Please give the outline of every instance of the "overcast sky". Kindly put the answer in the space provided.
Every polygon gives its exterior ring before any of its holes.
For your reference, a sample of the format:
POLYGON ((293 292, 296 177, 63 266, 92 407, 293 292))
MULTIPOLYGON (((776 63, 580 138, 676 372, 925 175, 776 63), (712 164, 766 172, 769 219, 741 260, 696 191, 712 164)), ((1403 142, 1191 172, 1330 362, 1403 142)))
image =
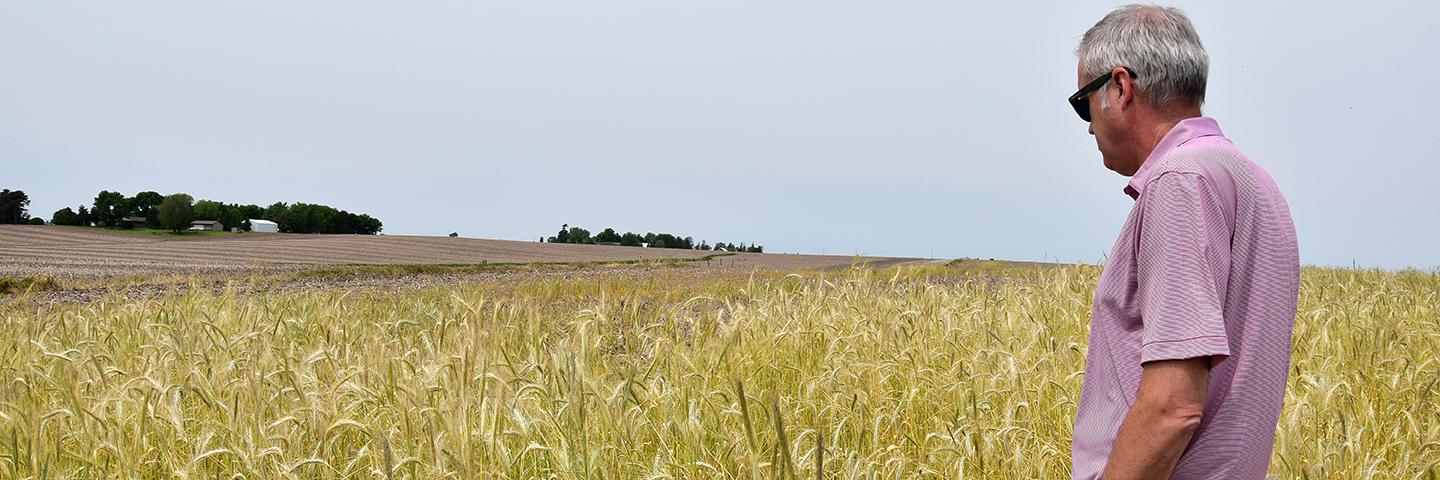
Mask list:
MULTIPOLYGON (((6 0, 0 11, 0 186, 30 193, 32 214, 48 218, 58 208, 90 203, 98 190, 186 192, 197 198, 264 205, 275 201, 321 203, 379 217, 386 233, 534 240, 562 224, 674 233, 711 241, 760 242, 768 251, 1098 262, 1107 254, 1133 202, 1122 191, 1126 179, 1105 169, 1086 127, 1063 100, 1076 88, 1074 49, 1081 33, 1119 3, 1105 2, 644 2, 481 1, 87 2, 6 0)), ((1191 15, 1212 57, 1206 114, 1215 117, 1230 138, 1273 175, 1289 199, 1306 264, 1440 267, 1440 137, 1432 120, 1440 107, 1440 36, 1434 3, 1356 2, 1192 2, 1177 4, 1191 15)))

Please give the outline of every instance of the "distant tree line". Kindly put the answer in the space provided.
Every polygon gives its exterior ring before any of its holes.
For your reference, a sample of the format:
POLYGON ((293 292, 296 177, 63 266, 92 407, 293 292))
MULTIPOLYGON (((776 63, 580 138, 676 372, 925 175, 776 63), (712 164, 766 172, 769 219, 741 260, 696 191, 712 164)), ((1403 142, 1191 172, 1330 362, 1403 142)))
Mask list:
POLYGON ((564 224, 556 235, 546 238, 542 236, 541 241, 551 243, 600 244, 628 246, 648 246, 652 248, 665 248, 738 252, 763 253, 763 246, 756 244, 715 243, 713 246, 702 240, 698 245, 691 236, 682 237, 666 233, 648 233, 641 235, 632 232, 618 233, 612 228, 607 228, 597 234, 593 234, 585 228, 564 224))
POLYGON ((29 198, 23 191, 5 189, 0 191, 0 224, 44 224, 43 219, 30 217, 28 212, 29 198))
POLYGON ((167 196, 151 191, 141 192, 129 198, 119 192, 101 191, 88 208, 83 204, 76 209, 68 207, 56 211, 52 217, 52 223, 58 225, 129 227, 139 224, 152 228, 164 228, 177 231, 185 229, 195 220, 214 220, 225 226, 249 231, 251 227, 249 219, 263 219, 277 223, 281 232, 296 233, 375 234, 382 230, 382 222, 366 214, 356 214, 325 205, 277 202, 265 207, 252 204, 225 203, 212 200, 194 201, 190 195, 179 193, 167 196))

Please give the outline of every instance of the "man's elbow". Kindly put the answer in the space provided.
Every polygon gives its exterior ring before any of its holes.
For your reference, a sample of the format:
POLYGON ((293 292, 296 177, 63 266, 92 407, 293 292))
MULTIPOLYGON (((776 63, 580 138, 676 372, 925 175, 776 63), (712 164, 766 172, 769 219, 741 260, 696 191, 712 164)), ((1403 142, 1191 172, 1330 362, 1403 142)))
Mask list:
POLYGON ((1171 430, 1187 434, 1194 432, 1202 422, 1204 413, 1204 404, 1201 402, 1173 399, 1169 401, 1163 402, 1161 407, 1157 413, 1162 424, 1167 426, 1171 430))
POLYGON ((1137 399, 1137 406, 1142 405, 1152 425, 1162 426, 1167 431, 1186 434, 1194 432, 1200 425, 1204 416, 1210 361, 1206 358, 1159 361, 1145 364, 1137 399))

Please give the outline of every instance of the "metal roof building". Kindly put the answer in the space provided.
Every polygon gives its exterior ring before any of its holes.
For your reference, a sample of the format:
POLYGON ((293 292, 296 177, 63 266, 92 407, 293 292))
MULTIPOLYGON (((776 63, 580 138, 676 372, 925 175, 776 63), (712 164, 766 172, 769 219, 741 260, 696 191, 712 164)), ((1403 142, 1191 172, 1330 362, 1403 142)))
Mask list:
POLYGON ((259 219, 249 219, 250 227, 250 232, 271 233, 278 233, 278 224, 269 220, 259 219))

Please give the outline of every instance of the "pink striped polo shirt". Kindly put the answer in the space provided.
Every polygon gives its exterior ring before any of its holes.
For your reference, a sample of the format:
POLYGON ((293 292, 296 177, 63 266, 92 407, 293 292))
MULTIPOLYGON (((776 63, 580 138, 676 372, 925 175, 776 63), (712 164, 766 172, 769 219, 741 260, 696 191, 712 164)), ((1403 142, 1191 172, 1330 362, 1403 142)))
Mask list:
POLYGON ((1073 479, 1096 479, 1102 474, 1121 423, 1137 396, 1143 362, 1202 357, 1214 359, 1202 420, 1174 471, 1173 479, 1262 479, 1268 468, 1289 367, 1292 331, 1297 308, 1299 273, 1297 240, 1287 203, 1270 176, 1242 153, 1223 135, 1214 119, 1199 117, 1182 120, 1162 139, 1124 189, 1136 201, 1105 264, 1093 302, 1089 344, 1072 445, 1073 479))

